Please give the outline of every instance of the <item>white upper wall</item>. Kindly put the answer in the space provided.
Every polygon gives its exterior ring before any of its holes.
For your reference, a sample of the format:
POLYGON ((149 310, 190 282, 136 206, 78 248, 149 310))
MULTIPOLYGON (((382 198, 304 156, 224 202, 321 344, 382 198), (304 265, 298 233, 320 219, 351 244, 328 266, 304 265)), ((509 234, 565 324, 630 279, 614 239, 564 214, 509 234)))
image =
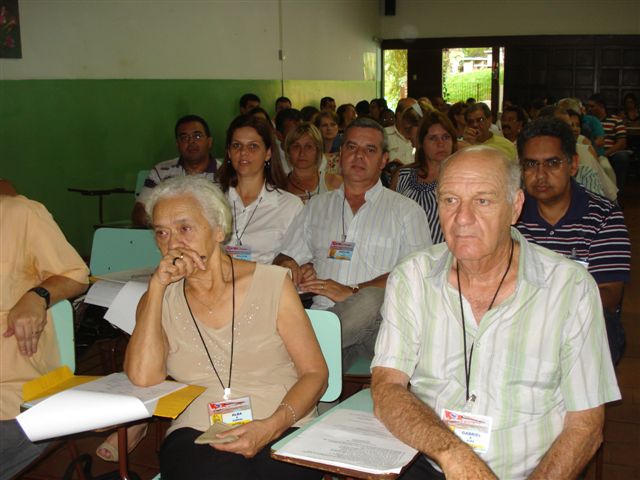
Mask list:
POLYGON ((254 79, 317 80, 364 80, 364 57, 379 51, 374 37, 389 39, 508 35, 579 34, 640 34, 640 0, 397 0, 395 17, 383 17, 380 13, 381 0, 281 0, 284 65, 278 60, 280 40, 278 0, 19 0, 23 59, 0 59, 0 79, 75 79, 124 78, 191 79, 254 79))
POLYGON ((448 0, 396 0, 396 15, 392 17, 382 17, 381 26, 381 38, 388 39, 491 36, 530 35, 555 35, 640 34, 640 0, 448 0))
POLYGON ((280 41, 278 0, 20 0, 19 7, 23 58, 0 60, 0 79, 78 79, 130 78, 213 79, 280 79, 284 71, 284 80, 364 80, 363 57, 367 54, 376 54, 378 46, 373 39, 378 33, 380 22, 378 0, 281 0, 284 60, 283 71, 278 56, 280 41))

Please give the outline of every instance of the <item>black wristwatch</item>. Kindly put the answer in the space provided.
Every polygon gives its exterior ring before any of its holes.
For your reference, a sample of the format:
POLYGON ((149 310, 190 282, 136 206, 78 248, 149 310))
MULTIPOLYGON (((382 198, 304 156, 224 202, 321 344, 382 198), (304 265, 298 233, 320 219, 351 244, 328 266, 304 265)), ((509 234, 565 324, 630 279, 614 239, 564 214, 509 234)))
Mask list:
POLYGON ((48 309, 50 305, 50 293, 46 288, 38 286, 30 289, 29 292, 33 292, 35 293, 45 300, 46 304, 46 309, 48 309))

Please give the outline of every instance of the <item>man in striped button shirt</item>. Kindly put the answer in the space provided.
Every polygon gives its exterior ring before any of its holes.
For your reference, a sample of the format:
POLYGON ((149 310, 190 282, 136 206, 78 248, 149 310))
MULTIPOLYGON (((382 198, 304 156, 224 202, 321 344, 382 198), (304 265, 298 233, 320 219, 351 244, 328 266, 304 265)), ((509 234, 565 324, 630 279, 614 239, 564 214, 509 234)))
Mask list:
POLYGON ((522 214, 517 225, 518 230, 529 240, 552 250, 580 263, 585 266, 597 282, 604 311, 610 348, 614 364, 619 360, 623 352, 625 340, 620 317, 620 309, 624 284, 629 281, 630 259, 630 242, 623 215, 619 207, 608 200, 587 190, 571 178, 577 167, 577 157, 571 129, 559 119, 542 118, 536 120, 525 128, 518 140, 518 148, 526 193, 525 201, 522 214))
POLYGON ((608 351, 598 290, 594 280, 582 266, 542 247, 529 243, 514 227, 524 202, 519 165, 492 147, 476 146, 459 151, 443 162, 438 183, 439 212, 446 241, 404 259, 390 274, 382 310, 383 320, 376 344, 373 363, 372 390, 375 413, 395 436, 425 454, 407 470, 402 479, 537 479, 576 478, 601 443, 605 403, 621 398, 608 351))
POLYGON ((359 355, 371 356, 380 320, 379 313, 389 272, 405 256, 432 244, 425 212, 416 202, 381 186, 380 173, 388 161, 388 150, 384 129, 375 121, 368 118, 357 118, 346 129, 340 152, 340 161, 344 182, 342 188, 314 196, 290 225, 280 254, 275 258, 274 263, 291 269, 294 283, 301 290, 315 294, 313 308, 332 310, 340 318, 342 331, 343 365, 346 369, 359 355))

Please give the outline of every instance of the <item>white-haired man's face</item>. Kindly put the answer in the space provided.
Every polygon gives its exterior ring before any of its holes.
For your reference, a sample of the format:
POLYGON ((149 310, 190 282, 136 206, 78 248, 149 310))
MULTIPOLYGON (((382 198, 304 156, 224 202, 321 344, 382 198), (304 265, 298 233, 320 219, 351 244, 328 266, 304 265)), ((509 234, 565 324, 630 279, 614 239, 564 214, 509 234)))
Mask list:
POLYGON ((508 173, 501 160, 491 153, 474 152, 466 154, 462 153, 447 166, 440 179, 438 189, 438 205, 441 224, 448 247, 458 260, 471 262, 490 261, 493 255, 497 255, 510 241, 510 226, 516 222, 520 214, 524 200, 523 192, 518 190, 512 201, 508 201, 507 186, 508 173))

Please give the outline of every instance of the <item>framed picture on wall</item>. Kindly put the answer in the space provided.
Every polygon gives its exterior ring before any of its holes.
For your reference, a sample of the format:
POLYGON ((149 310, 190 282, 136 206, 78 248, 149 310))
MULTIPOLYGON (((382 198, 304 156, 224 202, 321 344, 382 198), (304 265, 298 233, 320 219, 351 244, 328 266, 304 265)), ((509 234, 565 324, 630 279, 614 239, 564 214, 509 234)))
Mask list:
POLYGON ((19 15, 18 10, 18 0, 0 0, 0 58, 22 58, 19 15))

